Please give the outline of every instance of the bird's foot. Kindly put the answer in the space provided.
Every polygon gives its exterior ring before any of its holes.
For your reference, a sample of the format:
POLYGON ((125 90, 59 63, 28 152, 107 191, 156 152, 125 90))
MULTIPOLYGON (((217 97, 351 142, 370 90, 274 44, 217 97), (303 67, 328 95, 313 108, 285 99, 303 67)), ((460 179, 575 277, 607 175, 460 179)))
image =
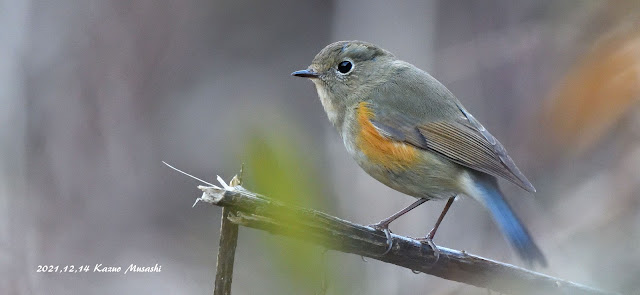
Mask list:
POLYGON ((433 239, 428 236, 427 237, 421 238, 416 238, 415 240, 419 241, 421 244, 428 245, 432 250, 434 254, 435 258, 434 264, 436 262, 437 262, 440 256, 440 252, 438 248, 433 241, 433 239))
POLYGON ((393 245, 393 241, 390 230, 387 223, 383 223, 379 222, 379 223, 369 225, 369 227, 371 227, 377 230, 383 231, 387 240, 387 249, 379 256, 383 256, 387 254, 391 251, 393 245))

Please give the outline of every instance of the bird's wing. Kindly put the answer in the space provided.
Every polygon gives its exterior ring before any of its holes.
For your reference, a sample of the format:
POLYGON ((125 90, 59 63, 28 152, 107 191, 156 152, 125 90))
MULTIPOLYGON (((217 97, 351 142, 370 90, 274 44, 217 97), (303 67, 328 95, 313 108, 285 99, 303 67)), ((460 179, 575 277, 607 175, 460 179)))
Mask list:
POLYGON ((535 192, 535 188, 517 167, 500 142, 492 135, 469 113, 463 107, 456 103, 460 111, 460 116, 453 120, 440 120, 425 122, 402 113, 392 111, 376 112, 375 106, 369 108, 375 113, 371 121, 381 135, 391 139, 408 143, 422 149, 433 151, 461 165, 489 174, 502 177, 530 192, 535 192))

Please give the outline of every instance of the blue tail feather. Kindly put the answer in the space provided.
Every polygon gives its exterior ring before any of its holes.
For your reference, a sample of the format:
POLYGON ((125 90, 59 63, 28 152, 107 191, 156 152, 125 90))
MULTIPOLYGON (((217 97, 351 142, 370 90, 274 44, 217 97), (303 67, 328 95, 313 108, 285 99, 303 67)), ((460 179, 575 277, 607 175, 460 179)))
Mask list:
POLYGON ((488 175, 478 175, 475 182, 476 189, 481 195, 477 196, 489 211, 506 238, 516 250, 520 257, 530 266, 537 263, 544 267, 547 267, 547 262, 541 251, 535 243, 527 230, 506 201, 499 189, 495 178, 488 175))

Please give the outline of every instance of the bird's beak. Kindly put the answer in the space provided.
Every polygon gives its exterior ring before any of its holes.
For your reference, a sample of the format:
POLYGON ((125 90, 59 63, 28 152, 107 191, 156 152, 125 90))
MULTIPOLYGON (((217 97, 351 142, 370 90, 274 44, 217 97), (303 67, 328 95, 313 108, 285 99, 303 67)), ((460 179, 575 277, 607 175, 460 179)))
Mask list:
POLYGON ((310 69, 305 69, 307 70, 301 70, 291 73, 292 76, 300 77, 313 78, 318 78, 319 76, 319 74, 314 71, 310 69))

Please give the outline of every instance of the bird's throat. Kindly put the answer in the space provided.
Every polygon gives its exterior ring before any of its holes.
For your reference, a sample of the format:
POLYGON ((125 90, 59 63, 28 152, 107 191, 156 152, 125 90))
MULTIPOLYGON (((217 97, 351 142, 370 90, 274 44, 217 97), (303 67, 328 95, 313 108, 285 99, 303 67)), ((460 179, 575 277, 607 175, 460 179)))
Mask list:
POLYGON ((339 114, 339 111, 337 107, 333 102, 330 97, 326 87, 320 82, 314 80, 317 92, 323 107, 330 121, 336 128, 340 129, 342 124, 339 114))

